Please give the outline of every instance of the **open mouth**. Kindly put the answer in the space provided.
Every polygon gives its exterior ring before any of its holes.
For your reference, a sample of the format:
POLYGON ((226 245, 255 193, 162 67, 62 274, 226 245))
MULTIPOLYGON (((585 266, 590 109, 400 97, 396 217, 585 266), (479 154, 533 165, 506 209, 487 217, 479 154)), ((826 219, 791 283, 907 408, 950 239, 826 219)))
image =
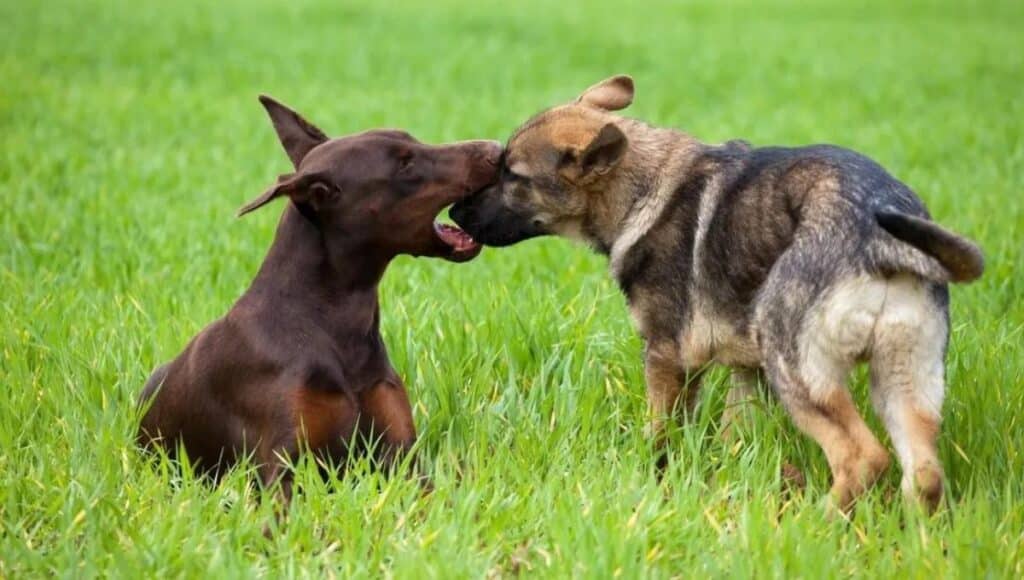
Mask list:
POLYGON ((470 235, 461 229, 451 224, 434 222, 433 227, 435 233, 440 240, 449 248, 449 254, 446 259, 457 262, 461 262, 471 260, 479 254, 483 246, 474 240, 470 235))

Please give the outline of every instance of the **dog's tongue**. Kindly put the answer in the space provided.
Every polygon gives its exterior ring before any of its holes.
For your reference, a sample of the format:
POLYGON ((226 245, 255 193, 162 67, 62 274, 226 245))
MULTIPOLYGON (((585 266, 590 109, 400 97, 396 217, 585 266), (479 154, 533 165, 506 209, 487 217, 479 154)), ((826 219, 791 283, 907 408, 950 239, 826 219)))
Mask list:
POLYGON ((434 227, 437 234, 440 238, 457 252, 464 252, 477 249, 479 245, 469 234, 457 227, 447 224, 439 223, 435 223, 434 227))

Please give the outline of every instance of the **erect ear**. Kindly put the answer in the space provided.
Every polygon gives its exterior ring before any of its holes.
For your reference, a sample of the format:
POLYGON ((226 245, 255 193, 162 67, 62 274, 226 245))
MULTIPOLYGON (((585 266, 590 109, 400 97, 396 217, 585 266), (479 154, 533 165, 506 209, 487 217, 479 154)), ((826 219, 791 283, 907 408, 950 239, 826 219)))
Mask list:
POLYGON ((634 95, 634 84, 631 77, 627 75, 617 75, 596 84, 586 90, 578 97, 577 102, 609 111, 616 111, 628 107, 632 102, 634 95))
POLYGON ((307 121, 300 115, 286 106, 265 95, 260 95, 259 99, 269 115, 281 143, 296 170, 304 157, 316 146, 328 140, 327 136, 319 129, 307 121))
POLYGON ((295 173, 279 176, 277 183, 262 194, 241 207, 236 215, 240 217, 265 205, 281 196, 287 196, 298 202, 311 202, 315 206, 319 205, 329 194, 330 189, 320 175, 314 174, 310 175, 295 173))

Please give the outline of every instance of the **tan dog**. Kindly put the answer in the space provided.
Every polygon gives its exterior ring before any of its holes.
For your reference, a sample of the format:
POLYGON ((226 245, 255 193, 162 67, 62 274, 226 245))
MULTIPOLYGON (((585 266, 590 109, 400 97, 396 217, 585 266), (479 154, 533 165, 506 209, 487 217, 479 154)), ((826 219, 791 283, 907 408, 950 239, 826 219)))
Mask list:
POLYGON ((845 385, 852 366, 863 361, 871 365, 873 402, 892 438, 904 471, 903 488, 934 509, 943 494, 943 475, 936 449, 944 390, 944 361, 949 327, 947 283, 973 281, 984 270, 981 252, 973 243, 933 223, 918 196, 874 162, 858 153, 832 146, 754 148, 740 140, 712 147, 676 130, 655 127, 614 114, 633 102, 634 88, 630 77, 616 76, 591 87, 573 102, 544 111, 523 125, 510 139, 500 182, 452 208, 453 219, 479 242, 500 247, 546 233, 579 239, 609 257, 611 272, 628 298, 633 321, 646 341, 646 379, 654 434, 659 437, 666 416, 692 411, 703 371, 712 363, 731 366, 736 387, 730 395, 730 408, 747 397, 763 372, 798 427, 822 445, 833 474, 832 498, 844 509, 886 470, 890 456, 862 420, 845 385))

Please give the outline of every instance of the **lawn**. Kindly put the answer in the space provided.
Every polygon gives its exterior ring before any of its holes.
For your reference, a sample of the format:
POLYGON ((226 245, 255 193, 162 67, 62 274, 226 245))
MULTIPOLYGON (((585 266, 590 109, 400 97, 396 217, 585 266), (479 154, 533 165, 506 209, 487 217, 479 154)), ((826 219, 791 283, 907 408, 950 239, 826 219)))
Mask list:
MULTIPOLYGON (((0 577, 470 577, 526 575, 548 577, 849 577, 1024 577, 1024 60, 1024 3, 938 2, 646 2, 642 8, 616 2, 405 2, 139 1, 55 0, 43 3, 0 1, 0 461, 0 577), (836 143, 868 153, 917 190, 939 221, 981 242, 989 265, 981 282, 953 289, 953 322, 941 453, 949 479, 948 508, 924 518, 900 502, 898 468, 891 471, 846 522, 826 519, 820 501, 829 483, 824 455, 765 399, 734 441, 719 436, 726 375, 713 373, 694 423, 671 433, 671 467, 659 482, 644 434, 645 404, 640 344, 602 258, 564 240, 537 239, 463 265, 402 257, 391 266, 382 288, 383 331, 395 364, 409 385, 421 438, 418 453, 437 488, 425 497, 408 477, 385 478, 357 460, 339 481, 322 481, 309 461, 298 466, 299 493, 286 524, 268 540, 261 532, 274 516, 244 466, 213 488, 165 461, 149 461, 134 448, 137 394, 151 368, 177 354, 191 336, 225 311, 248 284, 270 243, 281 203, 238 221, 232 214, 289 167, 255 95, 264 91, 295 107, 333 135, 382 126, 403 127, 427 142, 505 137, 529 115, 619 71, 635 77, 638 97, 629 114, 715 142, 742 137, 758 144, 836 143), (806 471, 808 489, 788 494, 778 476, 785 461, 806 471)), ((852 380, 860 406, 869 409, 865 373, 852 380)))

